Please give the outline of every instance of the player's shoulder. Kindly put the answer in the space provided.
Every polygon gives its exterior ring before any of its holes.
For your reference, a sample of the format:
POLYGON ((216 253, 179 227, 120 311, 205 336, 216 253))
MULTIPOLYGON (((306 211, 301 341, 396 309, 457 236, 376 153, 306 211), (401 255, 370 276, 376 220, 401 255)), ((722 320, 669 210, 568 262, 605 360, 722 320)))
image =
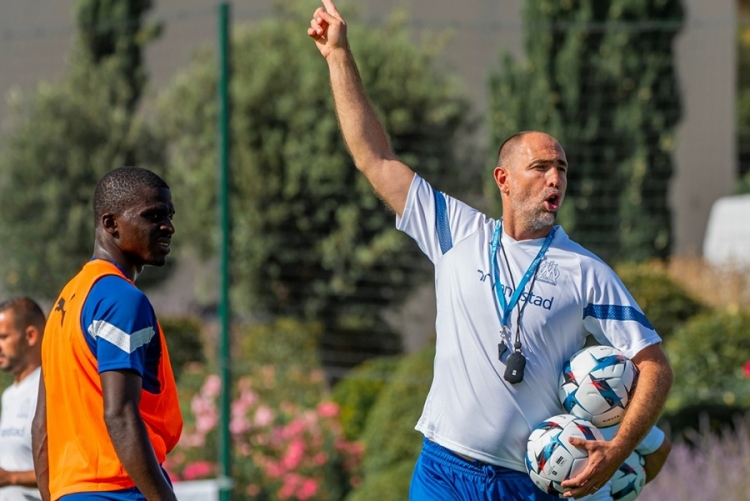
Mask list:
POLYGON ((125 315, 152 312, 152 307, 147 295, 130 281, 118 275, 106 275, 98 280, 92 287, 86 299, 84 309, 92 313, 95 318, 104 315, 110 316, 114 311, 125 315))

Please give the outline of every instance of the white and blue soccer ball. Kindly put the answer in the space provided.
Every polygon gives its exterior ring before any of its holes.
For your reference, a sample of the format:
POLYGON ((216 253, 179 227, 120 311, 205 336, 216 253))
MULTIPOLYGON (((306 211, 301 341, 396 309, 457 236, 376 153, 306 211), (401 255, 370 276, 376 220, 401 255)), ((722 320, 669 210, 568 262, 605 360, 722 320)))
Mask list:
POLYGON ((614 501, 633 501, 641 492, 646 482, 645 459, 640 453, 634 451, 619 468, 613 476, 611 480, 611 496, 614 501))
POLYGON ((637 380, 638 372, 634 363, 616 348, 605 346, 592 346, 583 349, 574 354, 564 366, 559 381, 559 399, 566 412, 589 421, 599 428, 609 427, 619 423, 631 398, 637 380))
POLYGON ((569 443, 569 438, 574 437, 590 440, 603 440, 602 434, 592 423, 568 414, 561 414, 547 419, 532 431, 527 443, 527 453, 525 459, 526 469, 533 483, 544 492, 561 497, 566 489, 560 485, 563 481, 579 474, 585 467, 588 461, 588 451, 578 448, 569 443))

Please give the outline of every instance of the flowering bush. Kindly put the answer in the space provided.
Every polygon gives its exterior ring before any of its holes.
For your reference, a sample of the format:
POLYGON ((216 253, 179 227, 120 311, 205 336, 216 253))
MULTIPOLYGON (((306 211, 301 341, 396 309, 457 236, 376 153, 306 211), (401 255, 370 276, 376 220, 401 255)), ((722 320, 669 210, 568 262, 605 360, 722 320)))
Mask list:
MULTIPOLYGON (((339 406, 331 401, 322 400, 313 408, 294 402, 281 400, 276 404, 264 396, 277 386, 276 368, 272 366, 257 367, 256 374, 242 377, 238 382, 238 392, 231 405, 231 419, 229 427, 234 450, 233 476, 237 482, 236 497, 267 500, 332 501, 343 499, 347 492, 359 482, 357 471, 362 453, 360 444, 344 439, 339 420, 339 406)), ((218 472, 213 458, 216 450, 216 432, 219 421, 217 401, 221 388, 219 376, 211 374, 206 376, 200 389, 190 400, 190 410, 186 415, 186 426, 177 448, 168 457, 165 467, 174 480, 191 480, 214 477, 218 472)), ((318 371, 313 371, 307 375, 307 384, 317 384, 323 393, 323 375, 318 371)))

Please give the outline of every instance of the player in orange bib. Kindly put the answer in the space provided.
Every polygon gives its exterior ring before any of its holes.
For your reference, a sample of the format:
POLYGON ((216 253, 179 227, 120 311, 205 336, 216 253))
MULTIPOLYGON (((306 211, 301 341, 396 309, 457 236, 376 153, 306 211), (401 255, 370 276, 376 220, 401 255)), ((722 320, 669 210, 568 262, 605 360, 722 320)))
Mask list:
POLYGON ((42 348, 42 372, 37 409, 32 432, 35 468, 42 499, 71 501, 96 500, 176 500, 169 480, 161 467, 166 455, 176 444, 182 429, 177 393, 164 336, 148 298, 135 286, 134 281, 145 265, 161 266, 165 263, 174 229, 171 221, 174 211, 169 188, 161 178, 149 170, 133 167, 123 167, 110 172, 99 181, 94 194, 95 238, 93 257, 64 288, 55 302, 47 321, 42 348))

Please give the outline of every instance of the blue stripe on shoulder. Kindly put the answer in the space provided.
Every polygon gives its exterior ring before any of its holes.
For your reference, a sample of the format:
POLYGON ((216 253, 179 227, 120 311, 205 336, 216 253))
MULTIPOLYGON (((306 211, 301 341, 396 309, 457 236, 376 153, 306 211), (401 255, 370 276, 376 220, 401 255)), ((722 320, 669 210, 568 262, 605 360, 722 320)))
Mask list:
POLYGON ((435 222, 439 244, 443 255, 453 247, 448 219, 447 206, 443 193, 436 190, 433 190, 436 208, 435 222))
POLYGON ((583 315, 584 319, 589 316, 599 319, 608 320, 635 321, 652 330, 655 330, 644 314, 637 309, 631 306, 609 305, 602 305, 588 304, 584 310, 583 315))

